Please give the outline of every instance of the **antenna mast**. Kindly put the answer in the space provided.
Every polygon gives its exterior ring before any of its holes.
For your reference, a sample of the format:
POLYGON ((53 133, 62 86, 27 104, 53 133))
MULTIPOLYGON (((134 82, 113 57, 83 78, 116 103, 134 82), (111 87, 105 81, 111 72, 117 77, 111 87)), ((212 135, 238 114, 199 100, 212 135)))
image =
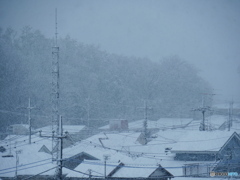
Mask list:
POLYGON ((57 7, 55 10, 55 47, 57 47, 57 36, 58 34, 57 29, 58 31, 57 26, 57 7))
MULTIPOLYGON (((52 90, 51 95, 52 113, 52 130, 54 135, 54 131, 57 137, 59 134, 59 48, 57 44, 57 34, 58 36, 57 27, 57 7, 55 10, 55 44, 52 48, 52 90)), ((59 146, 58 148, 59 141, 58 139, 53 137, 52 140, 52 156, 53 160, 58 160, 59 158, 59 146)))

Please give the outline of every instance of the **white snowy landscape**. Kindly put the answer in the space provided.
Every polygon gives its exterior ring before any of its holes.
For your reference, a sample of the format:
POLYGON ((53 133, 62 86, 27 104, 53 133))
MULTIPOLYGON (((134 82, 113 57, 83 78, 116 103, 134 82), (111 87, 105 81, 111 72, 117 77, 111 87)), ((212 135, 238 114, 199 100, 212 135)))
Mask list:
POLYGON ((33 0, 0 0, 0 180, 140 180, 197 180, 240 179, 240 26, 240 0, 33 0))
MULTIPOLYGON (((67 147, 63 149, 63 175, 67 178, 72 178, 76 177, 81 178, 102 178, 106 177, 117 178, 161 178, 162 177, 178 179, 212 179, 209 174, 222 162, 219 154, 225 147, 231 145, 232 159, 236 158, 234 162, 230 162, 230 169, 239 166, 239 150, 235 149, 240 147, 240 136, 235 132, 239 132, 240 126, 240 120, 235 118, 229 132, 227 128, 223 130, 217 129, 222 125, 216 122, 227 122, 227 117, 223 116, 214 116, 206 118, 210 120, 208 126, 213 125, 216 129, 205 131, 199 131, 199 127, 201 120, 161 118, 157 121, 148 120, 147 125, 148 137, 146 134, 146 143, 143 134, 143 128, 144 120, 129 122, 127 130, 117 126, 113 131, 109 125, 100 128, 102 131, 85 139, 80 139, 76 142, 71 142, 67 147), (177 153, 179 157, 181 153, 189 155, 181 159, 177 159, 177 153), (202 157, 198 160, 197 155, 209 155, 211 156, 202 157), (165 123, 165 126, 160 125, 165 123)), ((0 147, 6 150, 0 154, 0 177, 15 177, 16 175, 25 177, 39 174, 43 175, 54 176, 56 169, 56 162, 52 162, 52 138, 41 137, 37 131, 43 130, 43 132, 51 134, 51 129, 48 127, 44 127, 37 130, 32 137, 32 143, 28 145, 29 137, 21 135, 11 135, 7 137, 1 142, 0 147)), ((68 137, 66 141, 71 141, 71 137, 83 130, 83 126, 69 126, 65 125, 62 130, 68 131, 68 137)), ((114 120, 116 124, 122 120, 114 120)))

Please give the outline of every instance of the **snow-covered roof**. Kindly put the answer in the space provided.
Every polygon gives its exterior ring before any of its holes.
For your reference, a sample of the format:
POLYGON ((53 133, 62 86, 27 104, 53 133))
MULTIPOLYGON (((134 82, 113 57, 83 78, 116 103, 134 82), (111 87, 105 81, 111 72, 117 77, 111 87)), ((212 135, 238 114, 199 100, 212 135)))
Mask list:
MULTIPOLYGON (((193 119, 187 118, 160 118, 160 119, 156 121, 152 120, 148 120, 147 123, 148 128, 151 129, 156 129, 154 128, 163 129, 168 129, 183 128, 187 126, 192 120, 193 119)), ((128 123, 128 129, 131 130, 141 130, 143 127, 143 123, 145 120, 143 119, 141 120, 133 121, 128 123)), ((104 130, 109 129, 109 125, 106 125, 102 127, 98 129, 100 129, 104 130)))
POLYGON ((86 152, 91 155, 98 159, 102 160, 106 154, 110 155, 112 160, 118 161, 120 159, 127 158, 126 156, 129 152, 128 146, 135 144, 135 145, 139 145, 139 143, 135 141, 140 134, 141 133, 134 133, 108 134, 100 133, 78 143, 63 150, 63 154, 64 158, 68 158, 73 156, 82 152, 86 152), (117 153, 120 152, 122 153, 117 153))
POLYGON ((131 178, 146 178, 150 176, 150 175, 159 167, 155 165, 151 165, 139 166, 138 164, 134 165, 134 164, 132 165, 128 165, 124 166, 117 171, 113 176, 113 177, 118 178, 116 177, 122 178, 126 177, 131 178))
MULTIPOLYGON (((78 133, 86 127, 82 125, 63 125, 63 132, 67 132, 66 131, 71 134, 78 133)), ((39 128, 35 130, 37 132, 42 131, 42 134, 51 134, 52 132, 52 126, 44 126, 46 127, 39 128)))
POLYGON ((229 118, 227 116, 215 115, 211 115, 213 116, 206 117, 206 123, 210 124, 215 127, 220 127, 224 122, 228 121, 229 118))
MULTIPOLYGON (((202 122, 202 119, 192 120, 194 119, 188 118, 160 118, 160 119, 156 121, 150 120, 147 121, 147 127, 150 129, 168 130, 175 129, 182 129, 195 130, 199 130, 200 123, 202 122)), ((220 115, 210 115, 212 116, 205 117, 205 121, 206 127, 209 127, 209 129, 217 129, 227 121, 228 121, 228 116, 220 115)), ((136 120, 138 121, 133 121, 128 123, 128 127, 129 131, 134 131, 138 130, 139 131, 143 129, 143 124, 144 120, 136 120)), ((100 128, 101 130, 105 130, 109 129, 109 125, 107 125, 100 128)))
MULTIPOLYGON (((0 142, 0 146, 8 147, 7 148, 8 150, 13 149, 19 148, 23 149, 27 149, 30 147, 28 146, 29 140, 29 136, 25 135, 8 135, 4 140, 0 142)), ((37 135, 31 135, 31 144, 35 147, 40 149, 44 144, 48 149, 52 149, 52 140, 48 138, 44 137, 40 137, 40 136, 36 134, 37 135)))
POLYGON ((141 158, 145 160, 136 164, 144 164, 148 163, 153 164, 159 164, 173 175, 182 175, 182 165, 189 163, 194 163, 192 162, 178 161, 174 160, 174 153, 164 151, 168 148, 174 151, 218 151, 224 144, 233 133, 235 131, 204 131, 185 129, 180 129, 175 129, 160 131, 154 135, 155 137, 146 145, 141 145, 137 140, 140 134, 141 133, 136 132, 122 133, 101 133, 82 141, 74 146, 74 148, 69 148, 64 154, 71 156, 75 153, 80 153, 78 152, 84 151, 101 160, 103 160, 104 153, 111 156, 111 162, 116 162, 120 161, 127 164, 132 164, 141 158), (101 143, 99 140, 100 137, 101 143))
MULTIPOLYGON (((156 129, 154 128, 163 129, 168 129, 183 128, 189 124, 192 120, 193 119, 185 118, 160 118, 160 119, 156 121, 150 120, 147 121, 147 125, 149 129, 156 129)), ((143 124, 144 120, 137 120, 139 121, 130 122, 129 125, 129 129, 132 130, 137 129, 141 129, 143 128, 143 124)))
POLYGON ((229 138, 233 133, 233 131, 187 131, 178 141, 178 142, 171 145, 172 151, 218 151, 224 144, 229 138))
MULTIPOLYGON (((90 174, 90 172, 94 179, 95 178, 100 178, 104 177, 105 170, 105 166, 103 161, 94 161, 84 160, 81 164, 74 169, 74 171, 68 171, 68 173, 66 177, 82 177, 84 178, 89 177, 90 174)), ((107 162, 106 165, 106 176, 116 168, 120 163, 115 163, 107 162)))
POLYGON ((157 125, 157 128, 166 130, 167 129, 185 128, 187 126, 192 122, 192 119, 188 118, 160 118, 157 122, 156 127, 157 125))
MULTIPOLYGON (((118 177, 122 178, 124 177, 133 178, 138 177, 145 178, 150 176, 159 166, 158 164, 154 163, 155 164, 150 164, 146 163, 146 159, 142 158, 141 158, 136 159, 128 161, 124 161, 112 162, 110 161, 112 160, 106 161, 106 176, 110 175, 112 172, 111 177, 117 178, 118 177), (113 173, 112 173, 115 168, 119 167, 118 170, 113 173)), ((67 171, 68 173, 67 177, 89 177, 90 171, 93 178, 100 178, 104 177, 105 171, 105 162, 103 161, 98 161, 84 160, 81 164, 74 169, 74 171, 67 171)))
MULTIPOLYGON (((56 164, 52 162, 52 157, 49 153, 39 152, 40 148, 44 145, 50 148, 51 146, 51 140, 33 135, 32 136, 32 143, 28 145, 28 136, 11 136, 7 137, 4 141, 1 141, 0 146, 4 146, 6 148, 6 152, 0 153, 0 177, 13 177, 15 176, 16 166, 16 162, 18 158, 18 169, 17 174, 20 175, 34 175, 40 173, 44 171, 52 168, 56 166, 56 164), (6 155, 12 155, 12 157, 8 156, 7 158, 6 155)), ((49 174, 54 173, 54 170, 47 172, 49 174)))
MULTIPOLYGON (((151 171, 156 169, 160 165, 169 172, 175 176, 180 176, 183 174, 182 167, 186 164, 195 162, 176 161, 174 158, 175 154, 170 152, 177 151, 218 151, 233 133, 233 130, 229 131, 201 131, 188 125, 187 127, 161 129, 153 135, 150 142, 145 145, 140 144, 137 140, 141 133, 132 131, 119 133, 107 132, 109 133, 100 133, 79 142, 63 150, 63 158, 67 159, 84 152, 100 160, 96 161, 84 160, 84 163, 79 165, 76 169, 75 173, 70 170, 64 170, 64 173, 68 174, 69 177, 74 177, 76 172, 80 177, 87 176, 89 173, 88 169, 92 169, 92 175, 102 175, 104 171, 102 170, 104 162, 104 156, 109 156, 109 160, 107 160, 107 164, 112 164, 114 168, 120 163, 124 163, 125 166, 121 167, 112 177, 146 177, 151 171), (82 174, 76 171, 80 171, 87 174, 82 174), (167 152, 166 149, 172 150, 167 152), (145 171, 142 175, 141 173, 145 171)), ((12 151, 13 156, 15 151, 21 149, 22 153, 19 156, 19 165, 23 164, 22 168, 26 168, 26 170, 21 169, 18 174, 36 174, 55 166, 55 163, 52 163, 51 159, 51 155, 43 152, 38 152, 40 148, 44 145, 51 150, 52 143, 51 139, 43 138, 33 135, 32 144, 28 146, 28 136, 8 136, 5 140, 0 143, 0 146, 8 144, 7 148, 7 152, 1 153, 6 155, 10 152, 9 147, 13 148, 16 140, 16 149, 12 151), (29 173, 29 169, 34 169, 29 173)), ((15 155, 9 162, 1 156, 0 159, 5 164, 0 163, 0 177, 3 175, 9 175, 14 176, 14 168, 16 163, 16 159, 15 155)), ((171 120, 167 121, 167 117, 164 121, 166 120, 172 128, 172 123, 178 120, 171 120)), ((48 174, 53 174, 54 170, 45 173, 48 174)), ((199 123, 193 127, 199 127, 199 123)), ((151 128, 154 124, 149 123, 151 128)), ((156 122, 160 122, 155 120, 155 126, 156 128, 156 122)), ((190 122, 187 120, 183 122, 190 122)), ((138 124, 142 126, 141 122, 138 124)), ((111 169, 109 166, 109 172, 111 169)), ((193 120, 190 124, 194 122, 193 120)))
MULTIPOLYGON (((220 126, 227 122, 228 121, 228 117, 227 116, 219 115, 213 115, 205 117, 205 123, 206 129, 216 130, 220 128, 220 126)), ((200 124, 201 124, 203 120, 201 119, 196 119, 198 120, 193 120, 183 129, 190 130, 199 130, 200 124)))
MULTIPOLYGON (((164 148, 159 148, 159 146, 144 146, 137 142, 137 138, 139 137, 140 133, 133 132, 129 133, 121 133, 117 134, 111 133, 101 133, 82 141, 71 148, 66 148, 64 151, 64 157, 70 157, 82 151, 86 152, 97 158, 103 162, 104 158, 104 155, 108 155, 111 159, 109 161, 114 163, 119 162, 123 162, 126 166, 123 171, 125 172, 119 171, 119 177, 123 175, 127 171, 130 169, 133 169, 133 167, 126 168, 127 165, 132 166, 139 166, 139 164, 144 164, 151 163, 151 167, 152 168, 148 168, 148 172, 154 169, 152 167, 156 167, 157 163, 160 163, 153 157, 155 153, 164 154, 164 148), (98 140, 101 139, 102 143, 98 140)), ((134 177, 137 177, 136 173, 134 177)), ((146 174, 147 169, 144 173, 146 174)), ((132 177, 134 174, 132 172, 132 177)), ((116 173, 116 177, 118 177, 117 175, 116 173)))

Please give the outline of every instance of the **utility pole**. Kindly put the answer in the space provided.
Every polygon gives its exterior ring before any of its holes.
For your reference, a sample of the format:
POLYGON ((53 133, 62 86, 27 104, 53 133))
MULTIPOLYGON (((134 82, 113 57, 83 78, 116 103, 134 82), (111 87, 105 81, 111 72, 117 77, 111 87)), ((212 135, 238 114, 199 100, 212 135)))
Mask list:
MULTIPOLYGON (((40 137, 49 137, 54 139, 59 142, 58 143, 57 145, 60 146, 56 149, 59 150, 58 155, 59 153, 59 158, 57 160, 56 178, 58 180, 62 180, 62 171, 63 163, 62 165, 63 159, 62 160, 63 154, 63 139, 66 138, 67 138, 67 132, 65 132, 65 135, 63 135, 63 131, 62 116, 60 116, 59 123, 59 132, 56 132, 56 136, 54 131, 52 135, 53 136, 49 136, 41 135, 41 130, 40 133, 40 137)), ((53 151, 52 153, 54 153, 53 151)))
POLYGON ((232 126, 233 110, 233 100, 232 100, 229 105, 228 114, 229 118, 228 121, 228 131, 230 131, 230 129, 232 126))
POLYGON ((197 111, 201 111, 203 116, 202 122, 200 126, 200 130, 205 131, 206 131, 205 117, 205 112, 210 110, 210 107, 202 107, 194 110, 197 111))
POLYGON ((145 140, 147 140, 148 136, 149 136, 148 129, 148 110, 152 110, 152 108, 150 107, 148 107, 148 105, 146 101, 144 101, 144 107, 139 107, 142 109, 144 109, 144 115, 143 128, 143 132, 145 140))
POLYGON ((110 155, 104 155, 104 177, 106 180, 106 161, 109 160, 110 155))
MULTIPOLYGON (((227 153, 226 151, 227 155, 226 153, 227 163, 227 172, 230 172, 230 166, 231 168, 230 163, 232 160, 232 149, 231 148, 227 148, 227 153)), ((230 179, 230 177, 227 178, 230 179)))
POLYGON ((19 154, 23 151, 19 150, 15 152, 16 154, 16 163, 15 176, 16 180, 17 178, 17 174, 19 161, 19 157, 18 154, 19 154))
POLYGON ((31 118, 31 110, 35 108, 31 106, 31 100, 29 97, 28 108, 27 106, 28 112, 28 116, 29 130, 29 144, 31 144, 31 136, 32 132, 31 131, 32 127, 31 118))
POLYGON ((148 106, 145 100, 144 103, 144 107, 145 105, 144 110, 144 121, 143 125, 145 138, 147 138, 147 134, 148 134, 147 130, 148 124, 148 109, 151 109, 149 108, 148 107, 148 106))
POLYGON ((90 128, 90 123, 89 119, 90 115, 90 99, 88 96, 87 101, 87 118, 88 128, 90 128))
POLYGON ((89 175, 89 179, 91 179, 92 175, 92 170, 90 169, 88 169, 89 175))
POLYGON ((22 107, 20 108, 27 109, 28 109, 28 118, 29 132, 29 144, 31 144, 31 137, 32 131, 31 133, 32 128, 31 115, 31 110, 36 108, 32 106, 31 105, 31 99, 29 96, 28 102, 28 106, 26 107, 22 107))
POLYGON ((210 107, 209 106, 205 106, 205 100, 203 95, 210 95, 212 96, 216 94, 211 94, 203 93, 202 98, 202 107, 194 109, 192 110, 194 111, 198 111, 202 112, 203 120, 202 118, 202 123, 201 123, 199 128, 201 131, 205 131, 207 130, 206 126, 205 117, 205 112, 210 111, 211 111, 210 107))

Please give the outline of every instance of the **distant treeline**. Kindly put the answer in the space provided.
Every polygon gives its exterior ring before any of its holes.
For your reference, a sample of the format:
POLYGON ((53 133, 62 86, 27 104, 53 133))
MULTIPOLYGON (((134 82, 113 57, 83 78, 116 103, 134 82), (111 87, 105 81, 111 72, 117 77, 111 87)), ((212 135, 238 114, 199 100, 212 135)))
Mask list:
MULTIPOLYGON (((192 65, 177 57, 171 57, 163 59, 157 63, 145 58, 129 57, 108 53, 93 45, 85 45, 67 36, 58 40, 58 44, 60 48, 60 99, 59 103, 60 107, 60 112, 63 116, 65 123, 72 124, 80 124, 88 119, 91 125, 96 120, 102 121, 110 119, 140 119, 144 117, 144 110, 140 107, 144 107, 144 100, 153 109, 148 112, 149 119, 157 119, 161 117, 190 117, 192 108, 200 107, 202 100, 202 93, 211 93, 211 88, 209 84, 198 75, 198 70, 192 65)), ((22 107, 27 107, 29 96, 36 109, 32 110, 32 118, 33 126, 37 127, 50 124, 51 120, 51 93, 52 63, 52 47, 54 43, 54 39, 46 38, 40 31, 25 27, 20 34, 9 28, 5 30, 0 29, 0 123, 2 130, 5 130, 6 126, 15 123, 27 123, 27 110, 22 107)), ((205 99, 206 103, 210 103, 211 99, 205 99)))

